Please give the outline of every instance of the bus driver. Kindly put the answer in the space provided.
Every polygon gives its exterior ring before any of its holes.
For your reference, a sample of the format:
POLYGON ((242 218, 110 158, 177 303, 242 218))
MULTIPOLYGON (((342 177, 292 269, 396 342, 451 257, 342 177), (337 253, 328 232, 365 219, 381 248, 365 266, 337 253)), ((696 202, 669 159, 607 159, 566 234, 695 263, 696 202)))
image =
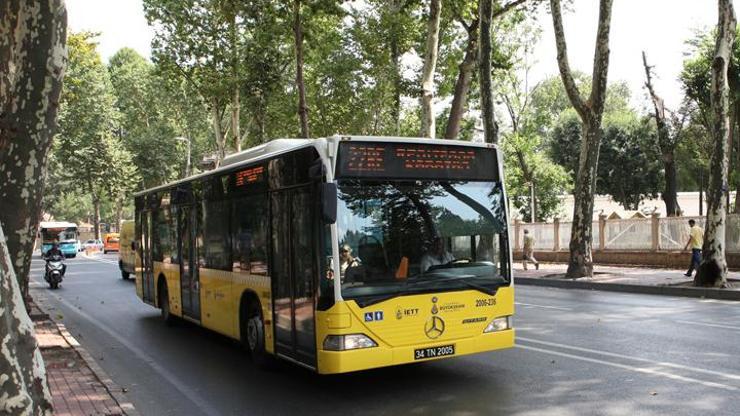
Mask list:
POLYGON ((445 249, 443 241, 441 237, 435 237, 430 250, 423 255, 420 262, 420 268, 423 273, 433 266, 448 264, 454 260, 453 255, 447 251, 445 249))

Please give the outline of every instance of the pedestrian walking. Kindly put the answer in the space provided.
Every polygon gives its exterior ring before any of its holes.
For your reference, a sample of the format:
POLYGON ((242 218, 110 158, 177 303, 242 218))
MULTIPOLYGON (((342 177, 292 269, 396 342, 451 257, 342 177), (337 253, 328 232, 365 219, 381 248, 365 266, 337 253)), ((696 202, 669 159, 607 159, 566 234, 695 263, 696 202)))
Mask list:
POLYGON ((689 246, 691 247, 691 260, 689 268, 685 275, 688 277, 692 276, 693 271, 698 268, 701 261, 701 253, 703 242, 703 230, 698 226, 696 224, 695 220, 691 219, 688 222, 690 227, 689 232, 689 238, 684 249, 684 251, 688 250, 689 246))
POLYGON ((539 268, 539 262, 535 259, 534 254, 534 250, 535 242, 534 237, 530 235, 528 230, 526 228, 524 231, 523 244, 524 242, 523 255, 524 253, 523 266, 524 270, 527 270, 527 262, 530 261, 535 265, 535 269, 538 270, 539 268))

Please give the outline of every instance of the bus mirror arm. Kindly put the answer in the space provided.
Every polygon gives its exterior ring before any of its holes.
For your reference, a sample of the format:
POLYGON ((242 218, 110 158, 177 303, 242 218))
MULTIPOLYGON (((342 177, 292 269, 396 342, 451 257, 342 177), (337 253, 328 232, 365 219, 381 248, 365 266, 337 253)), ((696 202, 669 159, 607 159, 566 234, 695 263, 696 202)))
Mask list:
POLYGON ((325 224, 333 224, 336 222, 337 214, 337 187, 335 183, 321 183, 320 192, 322 218, 325 224))

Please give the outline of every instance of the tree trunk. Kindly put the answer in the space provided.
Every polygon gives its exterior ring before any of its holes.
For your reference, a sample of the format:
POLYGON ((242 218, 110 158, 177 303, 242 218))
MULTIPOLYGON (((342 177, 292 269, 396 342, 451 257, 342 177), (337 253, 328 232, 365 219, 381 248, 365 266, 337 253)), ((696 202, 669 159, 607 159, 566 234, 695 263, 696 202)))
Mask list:
POLYGON ((396 35, 393 35, 390 47, 391 51, 393 86, 393 101, 391 109, 392 117, 394 124, 394 134, 399 137, 400 133, 400 119, 401 97, 401 85, 400 62, 400 55, 396 35))
POLYGON ((12 264, 24 299, 28 293, 28 278, 34 241, 36 237, 44 186, 46 160, 57 125, 56 119, 66 58, 66 10, 62 0, 54 0, 38 3, 15 0, 6 0, 0 4, 0 179, 0 224, 7 232, 7 246, 12 264))
POLYGON ((100 232, 100 199, 97 195, 93 194, 92 203, 93 201, 93 219, 95 239, 101 239, 100 232))
POLYGON ((211 105, 211 110, 212 126, 216 142, 216 167, 219 167, 221 163, 225 157, 225 138, 221 126, 221 117, 219 113, 218 103, 213 99, 211 105))
POLYGON ((681 209, 678 202, 677 195, 677 169, 676 169, 674 153, 670 152, 671 153, 664 153, 663 155, 665 186, 662 196, 666 206, 666 212, 668 217, 681 216, 681 209))
POLYGON ((47 156, 57 125, 56 119, 66 59, 66 36, 67 16, 63 0, 29 2, 18 0, 6 0, 0 4, 0 179, 0 200, 2 204, 0 211, 0 333, 2 338, 0 352, 0 415, 51 415, 52 401, 47 382, 43 361, 36 342, 33 325, 26 311, 24 302, 28 295, 28 277, 30 270, 31 257, 40 215, 47 156), (4 230, 9 230, 7 239, 4 230))
POLYGON ((712 129, 715 146, 712 157, 709 186, 707 197, 708 204, 705 235, 702 251, 702 261, 694 281, 694 286, 706 286, 723 287, 727 285, 727 264, 725 254, 725 234, 727 209, 725 193, 729 188, 728 179, 730 122, 729 121, 729 90, 727 74, 736 30, 736 20, 731 0, 718 0, 719 15, 714 59, 712 63, 711 105, 713 113, 712 129))
POLYGON ((229 23, 231 50, 232 89, 231 118, 231 135, 235 151, 240 153, 241 149, 240 116, 240 90, 239 67, 239 41, 236 28, 237 26, 236 12, 232 7, 230 10, 229 23))
POLYGON ((576 180, 574 198, 574 211, 570 245, 570 259, 566 275, 570 278, 593 276, 592 239, 592 222, 595 185, 601 136, 601 124, 606 94, 609 54, 609 40, 612 0, 600 0, 600 8, 592 78, 592 89, 588 99, 584 100, 579 91, 571 72, 567 56, 567 47, 562 22, 560 0, 550 0, 556 42, 558 66, 564 86, 569 99, 582 121, 582 134, 578 173, 576 180))
POLYGON ((52 415, 52 399, 47 383, 44 363, 37 343, 33 324, 26 310, 20 288, 14 272, 4 233, 0 225, 0 332, 3 336, 2 343, 3 347, 0 351, 0 386, 2 386, 2 401, 0 401, 0 415, 52 415))
POLYGON ((429 19, 427 25, 427 35, 421 85, 422 89, 421 104, 421 126, 420 137, 424 137, 435 138, 436 132, 435 118, 433 109, 434 91, 434 77, 438 55, 438 45, 440 21, 441 9, 441 0, 430 0, 429 19))
POLYGON ((303 30, 301 20, 301 0, 294 0, 293 6, 294 18, 294 25, 293 25, 295 44, 296 64, 296 87, 298 91, 299 99, 298 108, 301 130, 301 137, 305 138, 309 138, 308 109, 306 99, 305 84, 303 74, 304 61, 303 52, 303 30))
POLYGON ((740 133, 737 128, 740 128, 740 100, 734 99, 735 103, 733 106, 735 118, 735 122, 732 126, 734 141, 730 143, 730 148, 735 148, 735 167, 734 165, 735 173, 735 207, 733 211, 736 214, 740 214, 740 133))
POLYGON ((578 175, 576 179, 574 198, 574 210, 570 246, 570 259, 567 272, 569 278, 593 276, 592 237, 593 208, 599 151, 601 140, 601 119, 584 121, 578 175))
POLYGON ((493 48, 492 43, 491 31, 493 11, 493 0, 480 0, 479 5, 479 12, 478 16, 480 23, 479 58, 479 70, 481 102, 481 112, 483 120, 484 134, 484 140, 488 143, 498 143, 498 125, 495 120, 493 87, 492 82, 492 67, 491 56, 493 48))
POLYGON ((459 66, 458 76, 456 82, 445 134, 445 139, 457 139, 461 127, 461 123, 466 107, 467 96, 469 91, 475 65, 478 59, 478 19, 475 19, 467 29, 468 35, 466 50, 463 61, 459 66))
POLYGON ((680 208, 677 198, 677 173, 675 165, 675 148, 677 144, 677 137, 672 138, 669 130, 665 113, 665 109, 664 100, 657 95, 652 84, 652 79, 651 68, 648 64, 645 52, 643 50, 642 54, 643 64, 646 76, 646 86, 650 95, 654 108, 654 116, 656 121, 657 135, 657 144, 662 153, 662 159, 664 166, 664 173, 665 187, 661 196, 665 203, 667 216, 672 217, 681 215, 680 208))
MULTIPOLYGON (((401 60, 401 54, 399 42, 399 31, 404 30, 394 19, 394 23, 389 34, 390 40, 389 39, 390 47, 392 71, 391 75, 393 82, 393 100, 391 108, 391 115, 394 124, 393 129, 393 134, 399 137, 401 130, 401 101, 402 87, 401 60)), ((395 19, 401 12, 407 0, 390 0, 389 13, 395 19)))
POLYGON ((122 220, 123 202, 124 195, 119 195, 119 196, 116 200, 116 232, 120 233, 122 220))
MULTIPOLYGON (((734 214, 740 214, 740 134, 735 134, 735 175, 736 180, 735 193, 735 207, 734 214)), ((735 99, 735 115, 736 113, 735 122, 740 124, 740 100, 735 99)), ((736 125, 732 128, 740 128, 740 125, 736 125)))
POLYGON ((240 97, 239 88, 234 88, 231 109, 231 123, 232 139, 234 144, 234 148, 236 152, 240 152, 241 150, 240 118, 240 97))

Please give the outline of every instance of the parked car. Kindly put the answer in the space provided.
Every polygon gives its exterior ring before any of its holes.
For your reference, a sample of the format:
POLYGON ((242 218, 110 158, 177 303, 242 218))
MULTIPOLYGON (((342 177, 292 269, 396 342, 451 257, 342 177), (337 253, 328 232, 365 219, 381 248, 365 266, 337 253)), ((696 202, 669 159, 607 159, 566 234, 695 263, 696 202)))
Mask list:
POLYGON ((114 251, 118 252, 120 249, 119 242, 120 244, 120 237, 119 233, 109 233, 104 236, 103 241, 104 246, 103 249, 104 254, 106 254, 110 251, 114 251))
POLYGON ((100 240, 93 239, 89 239, 83 244, 84 250, 97 251, 101 251, 103 248, 103 242, 100 240))

